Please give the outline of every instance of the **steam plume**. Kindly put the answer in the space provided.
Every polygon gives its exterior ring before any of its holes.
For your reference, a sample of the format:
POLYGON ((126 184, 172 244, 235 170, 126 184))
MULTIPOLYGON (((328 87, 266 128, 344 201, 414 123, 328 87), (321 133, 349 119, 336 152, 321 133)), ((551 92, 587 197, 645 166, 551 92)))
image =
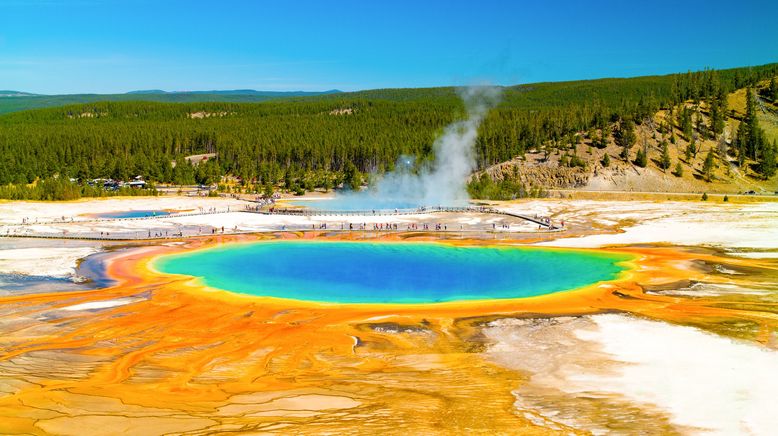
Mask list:
POLYGON ((421 206, 456 206, 466 204, 469 198, 466 188, 466 179, 476 166, 474 146, 477 136, 478 128, 488 112, 499 100, 501 88, 489 86, 472 86, 460 91, 467 113, 466 119, 457 121, 447 126, 442 135, 433 143, 434 161, 416 172, 413 171, 413 158, 401 156, 394 171, 386 174, 366 190, 349 192, 338 194, 334 200, 319 205, 329 209, 348 210, 360 210, 398 208, 413 208, 421 206))

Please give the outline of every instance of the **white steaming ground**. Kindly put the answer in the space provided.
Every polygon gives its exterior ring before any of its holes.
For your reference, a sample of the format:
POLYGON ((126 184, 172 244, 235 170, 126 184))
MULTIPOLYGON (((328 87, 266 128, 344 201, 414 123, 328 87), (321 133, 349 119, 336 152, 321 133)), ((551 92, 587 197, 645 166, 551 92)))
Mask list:
POLYGON ((664 416, 680 433, 735 435, 774 435, 778 426, 778 416, 775 412, 778 395, 778 380, 774 375, 778 365, 778 351, 753 343, 726 338, 694 328, 617 314, 604 314, 590 316, 549 319, 505 319, 492 322, 483 332, 493 342, 487 355, 502 365, 528 373, 531 379, 514 391, 517 408, 534 412, 549 422, 561 423, 598 434, 611 434, 614 427, 630 421, 634 427, 621 434, 631 434, 642 428, 646 434, 663 434, 662 421, 653 418, 664 416), (548 400, 551 393, 560 393, 553 402, 548 400), (586 408, 599 400, 602 406, 586 408))
POLYGON ((476 168, 474 146, 477 136, 478 128, 491 107, 498 103, 501 92, 500 88, 488 86, 476 86, 463 89, 460 93, 467 111, 467 118, 448 125, 433 145, 435 159, 432 164, 416 172, 411 171, 412 162, 411 158, 401 158, 395 171, 385 174, 370 188, 362 191, 352 191, 338 194, 334 200, 309 205, 313 207, 342 210, 361 210, 399 208, 413 208, 421 206, 454 206, 466 204, 469 198, 466 188, 466 178, 476 168))

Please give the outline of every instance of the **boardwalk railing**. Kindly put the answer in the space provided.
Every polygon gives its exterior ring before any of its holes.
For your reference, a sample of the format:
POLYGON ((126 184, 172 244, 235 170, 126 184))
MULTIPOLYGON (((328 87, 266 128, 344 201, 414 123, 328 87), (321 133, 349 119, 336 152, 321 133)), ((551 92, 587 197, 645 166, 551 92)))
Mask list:
POLYGON ((271 209, 252 208, 244 210, 246 212, 257 213, 269 215, 289 215, 315 217, 316 216, 381 216, 414 215, 430 213, 450 212, 457 213, 471 212, 490 213, 494 209, 481 207, 432 207, 385 209, 355 210, 336 210, 314 209, 288 208, 280 208, 276 207, 271 209))
POLYGON ((7 223, 2 225, 25 226, 40 225, 63 224, 90 223, 125 221, 135 221, 156 219, 206 215, 221 214, 244 211, 245 210, 228 208, 226 209, 174 213, 155 215, 149 215, 137 217, 111 218, 109 217, 101 218, 79 219, 77 220, 73 218, 56 219, 48 221, 25 221, 21 223, 7 223))
MULTIPOLYGON (((127 218, 104 218, 91 220, 38 222, 0 226, 0 237, 18 237, 27 238, 105 240, 110 241, 135 240, 175 239, 189 237, 228 234, 239 234, 263 232, 306 231, 384 233, 388 232, 413 231, 444 233, 492 232, 497 229, 480 226, 472 226, 456 228, 452 224, 451 229, 443 228, 437 230, 427 229, 403 229, 401 225, 394 228, 377 229, 361 228, 357 225, 352 227, 342 222, 339 229, 337 223, 328 223, 318 227, 314 224, 288 224, 268 225, 246 229, 219 229, 210 225, 180 225, 173 229, 169 227, 135 229, 131 230, 121 229, 114 231, 88 231, 72 232, 68 230, 42 232, 30 230, 30 226, 52 224, 59 225, 97 223, 174 218, 178 217, 232 213, 251 213, 267 215, 316 217, 351 216, 391 216, 448 213, 477 213, 502 215, 516 218, 537 224, 551 232, 564 230, 547 220, 488 207, 427 207, 411 209, 352 210, 354 211, 280 208, 265 209, 248 207, 244 209, 229 209, 127 218)), ((511 230, 497 230, 496 233, 516 233, 511 230)))
POLYGON ((391 209, 357 210, 352 211, 346 210, 328 210, 306 209, 276 208, 272 210, 265 210, 258 208, 245 210, 245 212, 257 213, 269 215, 288 215, 312 217, 321 216, 382 216, 413 215, 433 213, 474 213, 495 214, 514 217, 524 220, 529 221, 552 230, 558 230, 562 227, 555 226, 549 221, 540 218, 536 218, 503 210, 487 207, 423 207, 414 209, 391 209))

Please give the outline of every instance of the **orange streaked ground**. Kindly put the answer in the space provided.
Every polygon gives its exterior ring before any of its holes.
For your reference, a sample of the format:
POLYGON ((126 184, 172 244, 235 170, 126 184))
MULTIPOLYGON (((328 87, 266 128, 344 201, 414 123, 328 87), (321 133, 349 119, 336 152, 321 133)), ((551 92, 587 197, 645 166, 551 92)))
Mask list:
MULTIPOLYGON (((701 325, 741 319, 761 326, 753 339, 767 343, 778 324, 778 316, 767 310, 737 308, 719 298, 688 298, 644 293, 644 288, 691 281, 725 282, 753 280, 748 274, 724 278, 709 271, 703 265, 725 265, 734 268, 776 271, 774 264, 763 260, 724 258, 711 251, 662 247, 622 247, 613 250, 636 255, 632 269, 619 280, 577 290, 533 298, 424 305, 328 305, 246 296, 198 288, 191 280, 157 273, 146 267, 152 256, 219 243, 262 239, 267 235, 190 241, 180 246, 139 248, 117 256, 108 267, 109 275, 119 280, 118 286, 98 291, 25 295, 5 298, 0 319, 6 327, 0 364, 0 428, 4 432, 83 434, 109 428, 130 428, 138 434, 187 433, 200 434, 224 431, 444 433, 474 431, 487 433, 516 432, 546 434, 554 431, 534 425, 515 409, 510 391, 523 382, 522 375, 490 363, 479 355, 485 345, 478 326, 499 317, 532 317, 624 311, 676 323, 701 325), (63 310, 74 305, 120 299, 131 303, 96 311, 63 310)), ((282 234, 286 238, 333 238, 319 234, 282 234)), ((382 237, 386 240, 429 239, 402 234, 382 237)), ((461 240, 449 243, 491 244, 495 241, 461 240)))

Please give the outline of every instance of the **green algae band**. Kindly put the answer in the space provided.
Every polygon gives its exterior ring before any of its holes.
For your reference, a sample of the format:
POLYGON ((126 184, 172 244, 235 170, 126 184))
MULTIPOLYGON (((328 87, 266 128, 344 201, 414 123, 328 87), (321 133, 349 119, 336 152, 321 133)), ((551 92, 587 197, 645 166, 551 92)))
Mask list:
POLYGON ((462 247, 431 243, 289 242, 280 241, 242 244, 229 244, 209 249, 162 257, 154 265, 161 272, 199 277, 209 287, 250 295, 336 303, 429 303, 467 300, 508 299, 535 296, 583 287, 601 281, 614 279, 625 267, 618 264, 630 258, 625 255, 584 251, 515 247, 462 247))

